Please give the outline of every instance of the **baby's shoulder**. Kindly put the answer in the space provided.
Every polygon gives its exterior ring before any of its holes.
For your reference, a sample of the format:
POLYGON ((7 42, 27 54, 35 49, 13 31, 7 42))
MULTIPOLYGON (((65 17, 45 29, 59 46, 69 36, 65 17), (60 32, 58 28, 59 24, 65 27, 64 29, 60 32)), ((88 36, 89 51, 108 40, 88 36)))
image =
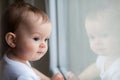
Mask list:
POLYGON ((17 80, 41 80, 38 76, 34 77, 36 76, 32 76, 28 74, 23 74, 19 76, 18 76, 17 80))

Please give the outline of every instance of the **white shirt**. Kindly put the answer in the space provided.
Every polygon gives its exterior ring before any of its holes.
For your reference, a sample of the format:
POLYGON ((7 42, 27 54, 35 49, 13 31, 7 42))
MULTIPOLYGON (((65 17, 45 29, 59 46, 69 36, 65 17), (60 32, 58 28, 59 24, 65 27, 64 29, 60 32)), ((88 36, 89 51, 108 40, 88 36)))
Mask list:
POLYGON ((105 71, 104 64, 105 66, 106 57, 102 56, 99 56, 96 63, 97 63, 97 65, 100 70, 100 76, 102 80, 120 80, 120 58, 113 62, 110 66, 105 72, 104 69, 105 71))
POLYGON ((2 69, 2 80, 41 80, 40 77, 38 77, 32 69, 32 68, 29 62, 27 62, 28 65, 25 64, 17 61, 15 61, 11 59, 9 59, 5 54, 3 58, 2 69))

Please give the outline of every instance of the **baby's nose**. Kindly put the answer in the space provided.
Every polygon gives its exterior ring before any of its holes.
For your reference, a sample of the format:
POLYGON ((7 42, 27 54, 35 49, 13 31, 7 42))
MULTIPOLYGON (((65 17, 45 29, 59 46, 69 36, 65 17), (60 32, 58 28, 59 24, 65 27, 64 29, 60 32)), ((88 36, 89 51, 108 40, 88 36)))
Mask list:
POLYGON ((102 40, 101 39, 97 39, 93 42, 97 45, 101 45, 102 44, 102 40))
POLYGON ((40 46, 40 48, 45 48, 46 47, 44 43, 41 43, 40 46))

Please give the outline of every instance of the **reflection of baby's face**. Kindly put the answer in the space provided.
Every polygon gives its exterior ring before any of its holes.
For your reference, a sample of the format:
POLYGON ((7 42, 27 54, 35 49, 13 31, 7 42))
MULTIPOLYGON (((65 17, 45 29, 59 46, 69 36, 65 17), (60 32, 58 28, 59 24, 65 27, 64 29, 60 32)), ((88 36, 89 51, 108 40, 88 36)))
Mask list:
POLYGON ((114 29, 115 27, 116 28, 113 24, 109 23, 112 21, 110 20, 106 18, 107 19, 100 17, 102 16, 99 16, 97 17, 93 19, 94 18, 90 19, 92 18, 87 18, 85 23, 86 29, 89 39, 91 49, 97 54, 99 55, 112 56, 120 54, 120 48, 119 50, 120 46, 120 37, 116 36, 119 35, 118 32, 116 32, 117 29, 116 30, 114 29), (111 28, 113 27, 114 27, 114 28, 111 28))

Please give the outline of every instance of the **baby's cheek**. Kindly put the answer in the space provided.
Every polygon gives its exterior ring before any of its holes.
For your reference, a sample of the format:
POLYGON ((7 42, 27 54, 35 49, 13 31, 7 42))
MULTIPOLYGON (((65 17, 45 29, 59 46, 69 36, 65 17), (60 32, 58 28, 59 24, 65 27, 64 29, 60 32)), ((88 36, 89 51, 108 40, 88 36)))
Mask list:
POLYGON ((89 45, 92 50, 93 50, 93 44, 91 42, 90 45, 89 45))
POLYGON ((27 46, 26 50, 30 52, 33 52, 37 50, 37 47, 33 45, 27 45, 27 46))
POLYGON ((45 50, 46 50, 47 53, 48 49, 48 47, 47 45, 45 50))
POLYGON ((29 54, 33 52, 34 50, 35 52, 35 47, 32 43, 28 43, 26 44, 21 44, 24 45, 20 47, 21 49, 19 50, 23 52, 24 53, 28 53, 26 54, 30 53, 29 54))

